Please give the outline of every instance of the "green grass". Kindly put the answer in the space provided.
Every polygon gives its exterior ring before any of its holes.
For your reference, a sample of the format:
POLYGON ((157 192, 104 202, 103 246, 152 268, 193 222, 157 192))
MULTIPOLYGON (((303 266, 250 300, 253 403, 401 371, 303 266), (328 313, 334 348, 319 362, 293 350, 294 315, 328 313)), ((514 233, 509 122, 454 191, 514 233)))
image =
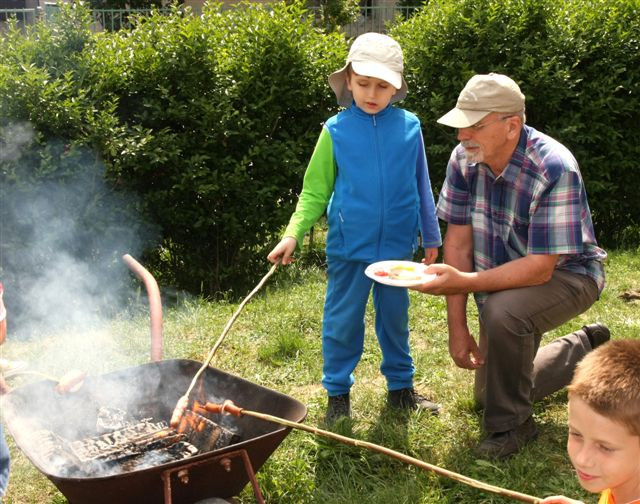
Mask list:
MULTIPOLYGON (((597 497, 585 494, 577 484, 565 452, 566 394, 562 391, 535 406, 535 418, 540 427, 540 438, 506 463, 475 460, 471 450, 481 437, 480 413, 474 409, 472 397, 472 373, 455 367, 448 355, 445 300, 412 292, 411 319, 413 353, 418 371, 415 379, 417 388, 443 404, 443 414, 437 418, 417 414, 403 415, 388 410, 385 405, 385 383, 379 372, 380 353, 373 331, 373 314, 370 307, 367 313, 367 336, 364 356, 356 372, 357 383, 352 390, 353 422, 339 426, 340 433, 384 446, 485 482, 539 497, 561 493, 595 503, 597 497)), ((238 318, 213 360, 213 366, 297 398, 308 406, 307 425, 321 426, 327 399, 320 384, 321 372, 320 328, 326 276, 321 268, 293 266, 279 269, 238 318)), ((406 464, 381 454, 294 430, 282 443, 258 473, 259 484, 268 503, 499 503, 507 500, 406 464)), ((1 348, 4 357, 29 360, 32 368, 58 376, 70 368, 83 368, 93 375, 146 362, 149 357, 149 331, 147 315, 142 309, 137 316, 117 319, 98 329, 40 335, 39 339, 23 342, 10 340, 1 348)), ((638 302, 625 302, 617 296, 625 290, 640 287, 640 256, 631 252, 611 252, 607 267, 607 287, 600 301, 586 313, 545 336, 545 342, 595 321, 606 322, 615 338, 640 338, 640 315, 638 302)), ((165 307, 164 320, 165 345, 164 358, 188 358, 203 361, 238 305, 230 302, 209 303, 189 298, 176 307, 165 307)), ((7 503, 63 504, 67 500, 39 473, 9 439, 13 464, 7 503)), ((255 502, 251 489, 246 487, 239 499, 243 503, 255 502)), ((470 320, 475 321, 472 306, 470 320)))

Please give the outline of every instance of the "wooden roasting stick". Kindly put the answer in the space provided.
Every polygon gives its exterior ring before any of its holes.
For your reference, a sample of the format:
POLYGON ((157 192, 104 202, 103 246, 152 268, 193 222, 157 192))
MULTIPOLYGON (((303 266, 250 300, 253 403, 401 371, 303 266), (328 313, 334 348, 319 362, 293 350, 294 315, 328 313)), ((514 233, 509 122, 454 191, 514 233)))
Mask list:
POLYGON ((269 277, 275 272, 278 262, 276 262, 256 286, 246 297, 241 303, 233 315, 224 328, 219 338, 209 353, 207 358, 192 380, 186 394, 179 399, 174 410, 171 418, 170 425, 175 428, 180 424, 180 420, 184 414, 189 405, 189 397, 199 378, 209 365, 212 359, 232 325, 235 321, 244 307, 248 302, 261 288, 269 277))
POLYGON ((423 461, 377 444, 359 440, 340 435, 333 432, 324 430, 270 415, 240 408, 231 401, 227 400, 222 404, 216 404, 208 402, 204 404, 197 404, 197 408, 213 413, 224 413, 239 416, 246 415, 290 427, 302 430, 333 439, 346 444, 364 448, 384 454, 401 461, 463 483, 478 489, 516 500, 533 504, 541 503, 542 499, 532 496, 486 483, 423 461))

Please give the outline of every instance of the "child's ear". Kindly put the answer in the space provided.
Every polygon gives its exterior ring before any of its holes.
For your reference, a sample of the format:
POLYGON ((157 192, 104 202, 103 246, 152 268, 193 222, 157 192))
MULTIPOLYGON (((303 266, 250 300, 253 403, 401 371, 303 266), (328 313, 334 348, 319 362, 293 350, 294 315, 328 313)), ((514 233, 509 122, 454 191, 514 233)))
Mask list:
POLYGON ((345 81, 347 86, 348 91, 352 91, 351 79, 354 73, 350 63, 349 63, 344 74, 345 81))

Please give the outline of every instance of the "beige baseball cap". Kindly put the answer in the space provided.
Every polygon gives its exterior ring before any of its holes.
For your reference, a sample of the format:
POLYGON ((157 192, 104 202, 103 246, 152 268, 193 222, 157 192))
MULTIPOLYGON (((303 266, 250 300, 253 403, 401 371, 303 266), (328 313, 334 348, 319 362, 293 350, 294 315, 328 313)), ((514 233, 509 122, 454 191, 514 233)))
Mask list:
POLYGON ((346 86, 347 70, 350 63, 354 72, 360 75, 377 78, 386 81, 398 90, 392 98, 391 102, 399 101, 407 96, 407 85, 403 77, 403 54, 400 45, 392 38, 383 34, 371 32, 360 35, 355 40, 350 49, 346 63, 341 69, 331 74, 328 79, 329 83, 337 98, 339 105, 346 107, 351 105, 353 98, 352 93, 346 86))
POLYGON ((519 87, 512 79, 505 75, 494 73, 475 75, 468 81, 458 98, 456 106, 436 122, 455 128, 465 128, 476 124, 491 112, 516 113, 525 112, 525 96, 521 91, 519 87))

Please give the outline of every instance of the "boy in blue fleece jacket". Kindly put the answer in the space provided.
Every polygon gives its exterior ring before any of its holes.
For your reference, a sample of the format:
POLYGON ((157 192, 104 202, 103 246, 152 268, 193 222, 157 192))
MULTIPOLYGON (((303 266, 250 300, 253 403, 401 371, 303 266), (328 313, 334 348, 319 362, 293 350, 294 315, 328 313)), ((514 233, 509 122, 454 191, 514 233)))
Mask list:
POLYGON ((349 392, 354 382, 353 372, 362 355, 364 342, 364 315, 371 287, 376 315, 375 329, 382 352, 381 371, 387 382, 389 404, 393 407, 407 409, 425 409, 437 415, 438 406, 416 392, 413 386, 414 364, 410 353, 408 319, 409 296, 406 289, 373 282, 363 273, 369 264, 383 260, 411 260, 418 246, 418 230, 421 235, 427 265, 436 261, 441 239, 429 177, 420 123, 416 116, 391 104, 407 96, 407 86, 403 76, 403 55, 399 44, 388 36, 377 33, 367 33, 358 37, 352 45, 345 66, 328 77, 339 104, 347 108, 325 122, 305 175, 302 193, 282 239, 267 257, 272 262, 290 263, 296 246, 302 243, 304 235, 326 211, 328 219, 327 243, 328 283, 324 307, 322 336, 323 370, 322 383, 329 396, 326 420, 330 424, 341 417, 350 416, 349 392))

